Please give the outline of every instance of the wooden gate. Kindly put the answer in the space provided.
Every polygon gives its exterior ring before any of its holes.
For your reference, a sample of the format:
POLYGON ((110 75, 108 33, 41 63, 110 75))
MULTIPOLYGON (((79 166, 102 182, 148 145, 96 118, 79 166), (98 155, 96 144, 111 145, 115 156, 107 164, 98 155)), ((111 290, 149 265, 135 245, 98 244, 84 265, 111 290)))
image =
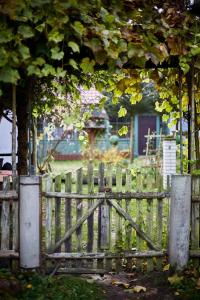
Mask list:
POLYGON ((102 162, 96 172, 94 169, 92 163, 88 163, 87 174, 85 175, 83 169, 77 169, 75 181, 72 173, 68 173, 63 176, 56 176, 54 180, 49 177, 45 179, 45 191, 43 194, 43 250, 45 261, 49 265, 55 264, 54 268, 57 272, 82 273, 102 273, 106 271, 119 271, 125 269, 129 270, 136 269, 150 270, 162 268, 162 263, 166 253, 168 217, 168 193, 163 192, 159 192, 155 190, 150 192, 138 190, 133 190, 134 182, 135 178, 132 177, 130 170, 123 170, 119 165, 115 168, 110 164, 105 166, 102 162))

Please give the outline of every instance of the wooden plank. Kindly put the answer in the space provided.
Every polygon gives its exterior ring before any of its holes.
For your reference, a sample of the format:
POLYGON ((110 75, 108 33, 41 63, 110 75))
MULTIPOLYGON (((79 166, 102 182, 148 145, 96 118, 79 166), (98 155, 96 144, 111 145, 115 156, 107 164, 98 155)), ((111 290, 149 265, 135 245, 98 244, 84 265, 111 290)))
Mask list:
MULTIPOLYGON (((12 206, 12 231, 13 235, 12 240, 12 249, 15 251, 17 251, 19 247, 19 225, 18 220, 19 216, 18 205, 18 201, 13 201, 12 206)), ((17 192, 18 188, 18 177, 13 177, 13 180, 12 185, 13 187, 17 192)))
MULTIPOLYGON (((65 230, 66 232, 71 228, 72 224, 72 200, 70 199, 65 199, 65 230)), ((65 175, 65 192, 67 193, 71 193, 72 189, 72 174, 73 173, 69 172, 65 175)), ((72 250, 72 237, 70 236, 65 242, 65 251, 67 252, 71 252, 72 250)))
MULTIPOLYGON (((52 211, 53 207, 52 206, 52 199, 46 198, 45 201, 46 206, 45 225, 45 243, 46 249, 49 249, 52 245, 52 216, 53 218, 52 211)), ((45 188, 46 192, 51 191, 53 187, 52 178, 48 177, 46 178, 45 179, 45 188)))
MULTIPOLYGON (((55 243, 57 243, 61 238, 61 198, 58 198, 55 202, 55 243)), ((61 192, 61 175, 59 175, 55 177, 55 188, 54 186, 55 192, 61 192)), ((59 252, 61 251, 61 247, 58 247, 57 250, 59 252)))
MULTIPOLYGON (((125 225, 126 236, 125 240, 126 244, 126 249, 131 250, 132 246, 132 228, 129 223, 125 225)), ((129 193, 131 192, 131 180, 132 174, 131 176, 131 171, 132 170, 128 169, 126 171, 126 192, 129 193)), ((126 213, 130 214, 131 204, 131 200, 127 199, 125 200, 126 206, 126 213)), ((128 271, 132 271, 132 259, 130 258, 128 259, 127 260, 126 268, 128 271)))
MULTIPOLYGON (((1 216, 1 250, 9 250, 10 246, 10 203, 7 201, 3 201, 2 205, 1 216)), ((3 177, 3 192, 5 193, 9 190, 10 186, 10 177, 6 176, 8 177, 3 177)))
MULTIPOLYGON (((120 249, 122 246, 122 224, 121 215, 117 214, 116 219, 116 249, 120 249)), ((116 192, 118 193, 122 192, 122 169, 120 165, 117 165, 116 170, 116 192)), ((118 205, 121 206, 120 202, 118 202, 118 205)))
MULTIPOLYGON (((88 233, 87 250, 89 252, 91 252, 93 250, 94 234, 94 216, 93 214, 88 218, 87 223, 88 233)), ((93 194, 94 192, 94 180, 93 167, 93 163, 91 160, 88 164, 88 194, 93 194)), ((88 209, 89 209, 93 206, 94 200, 92 199, 88 199, 88 209)))
MULTIPOLYGON (((92 194, 84 194, 70 193, 72 194, 67 193, 47 192, 49 193, 43 192, 43 196, 50 198, 58 198, 75 199, 73 198, 80 199, 114 199, 118 200, 127 199, 136 199, 140 200, 147 199, 158 199, 169 198, 170 194, 167 192, 133 192, 129 193, 115 192, 104 192, 92 194)), ((105 190, 105 187, 103 187, 103 190, 105 190)))
POLYGON ((9 191, 5 191, 7 192, 1 191, 0 192, 0 199, 1 201, 13 199, 11 200, 18 200, 18 192, 17 194, 16 190, 11 190, 9 191))
POLYGON ((159 199, 157 201, 157 244, 160 250, 161 248, 162 250, 162 239, 163 223, 163 201, 159 199))
MULTIPOLYGON (((86 259, 90 260, 108 258, 147 258, 162 257, 166 255, 166 251, 158 251, 148 250, 146 251, 141 252, 133 251, 127 251, 122 253, 102 252, 89 253, 85 252, 73 253, 58 253, 46 254, 45 257, 47 259, 57 260, 62 259, 86 259)), ((193 255, 200 255, 200 252, 196 252, 194 253, 192 252, 193 255)))
MULTIPOLYGON (((196 250, 199 249, 200 245, 199 243, 200 241, 200 222, 199 224, 200 216, 200 208, 199 203, 192 202, 191 213, 191 248, 192 250, 196 250)), ((196 176, 195 176, 193 177, 192 178, 192 194, 195 195, 200 195, 200 178, 196 176)))
MULTIPOLYGON (((122 251, 123 244, 122 233, 122 222, 121 215, 117 213, 115 218, 116 228, 116 242, 115 247, 117 251, 122 251)), ((122 192, 122 169, 120 165, 117 165, 116 170, 116 192, 118 193, 122 192)), ((115 262, 115 266, 116 272, 118 272, 122 271, 122 263, 121 259, 116 259, 115 262)), ((121 201, 118 200, 118 204, 120 208, 121 206, 121 201)))
POLYGON ((3 258, 9 258, 7 259, 11 258, 14 259, 12 258, 18 259, 19 257, 19 253, 13 250, 0 250, 0 256, 1 260, 3 258))
MULTIPOLYGON (((107 165, 106 174, 106 185, 109 191, 112 192, 112 185, 113 181, 112 178, 113 170, 113 166, 111 162, 110 161, 107 165)), ((111 243, 112 225, 112 208, 110 204, 108 203, 107 202, 109 212, 108 213, 109 217, 108 215, 109 221, 108 220, 109 236, 109 242, 107 250, 107 252, 111 251, 111 243)), ((111 272, 112 270, 112 259, 106 258, 105 261, 105 267, 108 272, 111 272)))
POLYGON ((62 243, 72 235, 83 223, 90 215, 94 213, 95 209, 103 202, 103 199, 98 199, 95 204, 87 211, 85 215, 84 215, 78 220, 76 224, 71 227, 65 234, 63 238, 59 239, 61 240, 57 242, 53 248, 52 246, 51 252, 55 252, 56 249, 60 247, 62 243))
MULTIPOLYGON (((136 222, 138 225, 138 227, 141 231, 142 229, 142 202, 137 200, 136 201, 136 222)), ((140 251, 142 246, 142 240, 140 235, 139 232, 136 232, 136 246, 138 251, 140 251)))
MULTIPOLYGON (((79 194, 83 193, 82 192, 83 173, 83 172, 82 168, 79 168, 76 172, 76 192, 79 194)), ((78 221, 82 218, 83 208, 83 204, 81 199, 76 199, 76 220, 78 221)), ((82 235, 82 224, 77 228, 76 232, 77 238, 77 251, 81 251, 82 235)))
MULTIPOLYGON (((131 237, 132 233, 132 229, 130 225, 127 225, 126 228, 126 241, 127 249, 130 250, 132 246, 132 242, 131 237)), ((131 170, 127 169, 126 172, 126 189, 127 193, 130 193, 131 191, 131 170)), ((131 203, 129 199, 126 199, 126 211, 129 215, 130 207, 131 203)))
POLYGON ((108 204, 107 204, 105 200, 101 206, 101 226, 100 243, 100 249, 103 250, 108 250, 110 247, 110 209, 108 204))
MULTIPOLYGON (((163 223, 163 200, 159 199, 157 199, 157 245, 160 251, 162 248, 162 239, 163 223)), ((163 267, 163 261, 162 259, 158 259, 156 260, 157 270, 161 271, 163 267)))
POLYGON ((119 214, 125 218, 136 231, 141 238, 146 241, 147 245, 152 249, 155 250, 159 250, 157 246, 155 245, 154 244, 152 240, 139 228, 138 224, 136 224, 129 214, 124 211, 114 200, 109 200, 111 199, 107 200, 110 202, 113 207, 117 210, 119 214))
POLYGON ((58 274, 105 274, 106 272, 106 270, 102 269, 96 269, 92 268, 94 269, 82 268, 59 268, 57 272, 55 273, 58 274))
MULTIPOLYGON (((153 200, 148 199, 147 202, 147 210, 146 225, 147 231, 146 231, 148 236, 152 239, 153 237, 153 200)), ((152 271, 154 266, 153 265, 153 261, 154 260, 151 259, 147 260, 147 271, 152 271)))
MULTIPOLYGON (((98 182, 99 188, 99 192, 101 192, 105 190, 105 184, 104 180, 105 172, 105 167, 104 163, 100 162, 99 167, 98 182)), ((102 206, 105 200, 104 200, 99 207, 98 214, 98 251, 101 251, 101 237, 102 231, 101 233, 102 223, 102 206)), ((100 259, 99 258, 97 262, 97 266, 99 269, 103 269, 104 267, 104 261, 100 259)))

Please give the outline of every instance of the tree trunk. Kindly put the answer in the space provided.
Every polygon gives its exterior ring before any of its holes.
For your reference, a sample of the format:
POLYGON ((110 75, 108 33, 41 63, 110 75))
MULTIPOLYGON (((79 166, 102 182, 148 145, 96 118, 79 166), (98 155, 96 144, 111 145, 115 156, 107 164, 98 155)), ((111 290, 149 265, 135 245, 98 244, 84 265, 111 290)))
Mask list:
POLYGON ((18 126, 18 174, 21 175, 27 175, 28 173, 28 166, 27 162, 28 156, 28 103, 27 94, 26 96, 23 92, 23 96, 19 91, 17 94, 17 105, 16 109, 18 126))

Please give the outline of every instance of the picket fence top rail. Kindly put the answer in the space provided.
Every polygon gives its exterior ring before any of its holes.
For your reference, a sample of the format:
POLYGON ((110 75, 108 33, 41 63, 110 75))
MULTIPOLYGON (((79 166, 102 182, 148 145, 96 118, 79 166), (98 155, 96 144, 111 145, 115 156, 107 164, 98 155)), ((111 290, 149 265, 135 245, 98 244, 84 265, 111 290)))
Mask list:
POLYGON ((85 194, 72 193, 58 192, 42 192, 43 196, 47 198, 55 198, 76 199, 117 199, 115 200, 130 199, 161 199, 168 198, 170 197, 170 193, 166 192, 124 192, 126 193, 120 192, 107 192, 103 193, 85 194))

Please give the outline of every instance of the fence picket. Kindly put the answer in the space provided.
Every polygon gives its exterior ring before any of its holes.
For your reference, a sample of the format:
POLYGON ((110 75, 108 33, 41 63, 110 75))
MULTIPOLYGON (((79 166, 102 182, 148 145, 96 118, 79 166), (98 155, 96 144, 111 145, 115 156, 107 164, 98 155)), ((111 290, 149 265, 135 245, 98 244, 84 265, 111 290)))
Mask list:
MULTIPOLYGON (((46 248, 49 249, 51 248, 52 244, 52 208, 52 199, 46 198, 46 218, 45 223, 46 241, 46 248)), ((45 191, 47 192, 52 191, 53 187, 52 186, 52 178, 48 177, 47 177, 45 181, 45 191)))
MULTIPOLYGON (((12 220, 13 226, 13 236, 12 249, 15 251, 17 251, 19 247, 18 242, 18 225, 19 227, 18 218, 18 201, 13 201, 12 207, 12 211, 13 221, 12 220)), ((13 184, 13 189, 17 191, 18 189, 18 179, 17 177, 13 177, 13 181, 12 186, 13 184)))
MULTIPOLYGON (((57 243, 61 238, 61 198, 56 198, 55 201, 55 243, 57 243)), ((61 192, 61 175, 59 175, 55 177, 55 192, 61 192)), ((57 247, 57 252, 61 252, 61 247, 59 247, 58 249, 57 247)))
MULTIPOLYGON (((8 201, 3 201, 2 205, 1 218, 1 250, 9 250, 10 244, 10 202, 8 201)), ((10 188, 10 179, 7 175, 7 177, 3 177, 3 192, 6 193, 10 188)))
MULTIPOLYGON (((160 250, 162 249, 162 239, 163 223, 163 200, 161 199, 157 199, 157 245, 160 250)), ((157 268, 158 270, 162 270, 162 258, 158 258, 156 264, 157 264, 157 268)))
MULTIPOLYGON (((65 230, 66 232, 71 228, 72 224, 72 200, 70 199, 65 199, 65 230)), ((69 172, 65 175, 65 192, 70 193, 71 193, 72 189, 72 174, 73 173, 69 172)), ((72 250, 72 240, 71 235, 65 242, 65 251, 67 252, 71 252, 72 250)))
MULTIPOLYGON (((105 167, 104 163, 101 162, 99 165, 99 179, 98 177, 99 192, 100 192, 104 191, 105 187, 104 177, 105 173, 105 167)), ((102 203, 99 207, 98 214, 98 249, 101 253, 102 252, 101 245, 101 236, 102 218, 102 203)), ((102 259, 98 259, 97 263, 97 267, 100 269, 103 269, 104 265, 104 260, 102 259)))
MULTIPOLYGON (((83 193, 82 192, 83 173, 83 172, 82 168, 79 168, 76 172, 76 192, 79 194, 83 193)), ((83 205, 82 200, 78 199, 76 201, 76 213, 77 221, 82 217, 83 209, 83 205)), ((82 225, 76 230, 77 240, 77 251, 80 252, 82 247, 81 248, 82 236, 82 225)))
MULTIPOLYGON (((199 250, 200 248, 200 204, 197 202, 192 202, 191 213, 191 249, 194 250, 199 250)), ((192 179, 192 195, 200 196, 200 177, 198 176, 193 176, 192 179)), ((193 263, 194 261, 195 265, 199 265, 199 258, 193 258, 193 263)))
MULTIPOLYGON (((94 216, 93 214, 88 218, 87 223, 88 227, 88 235, 87 248, 87 252, 92 252, 93 248, 94 234, 94 216)), ((94 192, 94 179, 93 168, 93 164, 91 160, 88 164, 88 194, 93 194, 94 192)), ((88 209, 89 209, 93 206, 94 200, 90 199, 88 199, 88 209)))
MULTIPOLYGON (((132 237, 131 239, 132 233, 132 229, 130 225, 131 224, 127 224, 125 229, 126 231, 126 246, 128 250, 131 250, 132 246, 132 237)), ((131 172, 128 168, 126 171, 126 189, 127 193, 130 193, 131 191, 131 172)), ((129 215, 130 214, 131 204, 131 200, 126 200, 126 211, 129 215)), ((131 259, 127 259, 127 269, 130 270, 132 269, 132 261, 131 259)))
MULTIPOLYGON (((146 222, 147 234, 152 240, 153 234, 153 200, 151 199, 147 199, 147 211, 146 222)), ((147 269, 148 271, 152 271, 153 269, 153 262, 152 258, 148 258, 150 259, 147 259, 147 269)))
MULTIPOLYGON (((117 212, 116 219, 116 247, 117 251, 121 251, 123 243, 122 236, 122 221, 121 217, 117 212)), ((122 192, 122 169, 120 165, 117 165, 116 170, 116 192, 122 192)), ((116 270, 117 272, 120 271, 121 267, 121 262, 120 260, 116 260, 116 270)), ((121 201, 118 200, 118 205, 121 206, 121 201)))

